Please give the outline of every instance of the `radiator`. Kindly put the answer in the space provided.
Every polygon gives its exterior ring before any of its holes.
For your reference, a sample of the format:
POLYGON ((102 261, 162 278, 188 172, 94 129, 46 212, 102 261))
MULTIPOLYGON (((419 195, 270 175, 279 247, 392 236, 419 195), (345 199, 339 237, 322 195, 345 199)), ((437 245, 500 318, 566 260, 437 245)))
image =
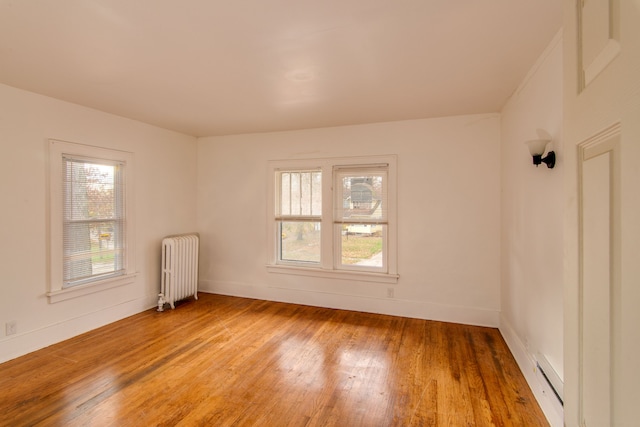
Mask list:
POLYGON ((175 307, 175 302, 193 296, 197 299, 198 274, 199 240, 198 234, 183 234, 185 235, 169 236, 162 240, 161 289, 158 301, 158 311, 163 311, 166 304, 170 305, 173 310, 175 307))

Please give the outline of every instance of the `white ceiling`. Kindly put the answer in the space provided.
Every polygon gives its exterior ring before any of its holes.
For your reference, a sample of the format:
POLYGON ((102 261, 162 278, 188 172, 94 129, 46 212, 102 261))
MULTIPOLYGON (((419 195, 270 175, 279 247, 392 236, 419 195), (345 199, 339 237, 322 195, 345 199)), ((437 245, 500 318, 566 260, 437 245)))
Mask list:
POLYGON ((83 0, 0 0, 0 82, 13 86, 192 135, 203 136, 308 128, 499 111, 562 24, 562 1, 556 0, 83 0))

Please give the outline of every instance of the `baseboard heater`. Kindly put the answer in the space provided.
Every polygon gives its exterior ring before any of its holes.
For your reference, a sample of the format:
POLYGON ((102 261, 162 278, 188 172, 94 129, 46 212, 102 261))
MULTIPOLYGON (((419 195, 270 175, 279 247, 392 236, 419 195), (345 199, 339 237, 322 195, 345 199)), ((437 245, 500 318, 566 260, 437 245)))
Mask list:
POLYGON ((162 241, 161 282, 161 290, 158 296, 158 311, 163 311, 166 304, 170 305, 173 310, 175 307, 175 302, 193 296, 197 299, 198 277, 199 245, 199 237, 197 233, 185 234, 165 237, 162 241))
POLYGON ((542 354, 537 354, 536 359, 536 366, 538 371, 541 375, 543 379, 552 391, 562 408, 564 404, 563 399, 563 383, 562 381, 553 368, 547 360, 542 354))

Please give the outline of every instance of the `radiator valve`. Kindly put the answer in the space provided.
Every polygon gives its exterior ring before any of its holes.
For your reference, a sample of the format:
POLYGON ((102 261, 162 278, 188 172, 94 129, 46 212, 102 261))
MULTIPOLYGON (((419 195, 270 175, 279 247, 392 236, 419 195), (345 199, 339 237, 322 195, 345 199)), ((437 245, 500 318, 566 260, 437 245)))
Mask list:
POLYGON ((159 293, 161 294, 158 294, 159 299, 158 300, 158 306, 157 311, 160 312, 164 311, 164 306, 166 302, 163 293, 159 293))

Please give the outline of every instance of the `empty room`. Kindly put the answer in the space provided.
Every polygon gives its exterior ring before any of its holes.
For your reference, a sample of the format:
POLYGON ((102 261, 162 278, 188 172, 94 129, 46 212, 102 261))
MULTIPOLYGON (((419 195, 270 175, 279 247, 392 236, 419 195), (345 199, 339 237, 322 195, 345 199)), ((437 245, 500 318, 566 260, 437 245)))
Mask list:
POLYGON ((0 144, 4 152, 0 305, 0 426, 330 426, 633 426, 640 373, 634 358, 640 350, 637 280, 640 276, 640 199, 636 193, 640 152, 640 3, 634 0, 557 1, 384 0, 311 1, 1 0, 0 5, 0 144))

